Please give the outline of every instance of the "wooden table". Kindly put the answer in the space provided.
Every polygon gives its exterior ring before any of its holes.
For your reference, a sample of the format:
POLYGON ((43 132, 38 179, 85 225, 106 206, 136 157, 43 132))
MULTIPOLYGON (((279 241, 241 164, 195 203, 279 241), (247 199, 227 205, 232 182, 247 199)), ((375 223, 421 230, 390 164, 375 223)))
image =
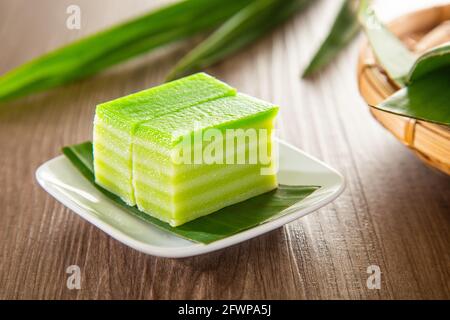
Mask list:
MULTIPOLYGON (((95 104, 161 83, 168 69, 190 44, 163 54, 150 55, 90 79, 49 92, 0 106, 0 298, 79 299, 159 299, 190 298, 355 299, 450 298, 450 178, 426 167, 372 119, 357 90, 355 76, 358 41, 342 54, 336 62, 311 81, 300 80, 298 75, 322 39, 339 3, 329 0, 320 2, 266 38, 208 71, 247 93, 272 101, 282 106, 279 124, 281 137, 335 167, 345 175, 348 185, 341 197, 321 210, 266 235, 218 252, 192 258, 173 260, 144 255, 119 243, 85 221, 56 201, 39 187, 34 176, 36 168, 45 161, 59 154, 62 146, 90 139, 95 104), (82 275, 81 290, 68 290, 66 268, 70 265, 80 265, 82 275), (366 284, 370 264, 381 268, 381 289, 368 289, 366 284)), ((158 5, 162 1, 136 0, 125 2, 118 0, 98 1, 76 0, 82 11, 82 30, 67 30, 66 25, 66 8, 74 2, 70 0, 0 1, 0 74, 48 50, 158 5)), ((399 1, 382 1, 378 7, 381 17, 393 16, 405 10, 399 1)), ((430 1, 409 1, 407 10, 427 5, 430 1)))

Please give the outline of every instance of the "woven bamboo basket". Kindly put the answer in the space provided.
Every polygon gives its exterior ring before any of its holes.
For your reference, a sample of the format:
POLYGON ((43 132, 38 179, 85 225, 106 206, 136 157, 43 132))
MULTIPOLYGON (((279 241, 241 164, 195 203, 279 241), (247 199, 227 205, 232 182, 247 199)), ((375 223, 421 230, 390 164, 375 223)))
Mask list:
MULTIPOLYGON (((450 131, 448 127, 396 115, 370 107, 370 111, 374 118, 378 121, 398 139, 415 153, 425 163, 443 172, 450 176, 450 131)), ((388 24, 389 29, 393 32, 411 49, 419 53, 429 48, 445 42, 450 41, 450 5, 444 5, 417 11, 399 18, 388 24)), ((381 67, 377 63, 367 42, 361 47, 358 64, 358 81, 360 93, 369 106, 376 105, 399 89, 387 76, 381 67)))

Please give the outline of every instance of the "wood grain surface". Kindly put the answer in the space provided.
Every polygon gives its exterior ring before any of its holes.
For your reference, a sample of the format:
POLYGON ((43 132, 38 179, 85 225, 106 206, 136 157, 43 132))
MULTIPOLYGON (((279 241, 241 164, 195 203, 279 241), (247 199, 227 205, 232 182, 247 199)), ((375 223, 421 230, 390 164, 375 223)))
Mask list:
MULTIPOLYGON (((450 298, 450 178, 428 168, 372 119, 358 92, 356 85, 356 59, 360 39, 338 57, 335 63, 310 81, 300 80, 298 75, 323 38, 339 5, 338 1, 325 0, 318 3, 254 45, 207 71, 249 94, 282 105, 279 125, 281 137, 331 165, 343 173, 347 181, 346 190, 340 198, 317 212, 258 238, 212 254, 177 260, 147 256, 121 244, 79 217, 39 188, 34 176, 36 168, 45 161, 59 154, 62 146, 90 139, 95 104, 161 83, 167 71, 192 43, 147 56, 89 79, 48 92, 0 106, 0 299, 7 299, 212 299, 268 298, 275 299, 361 299, 450 298), (66 268, 70 265, 79 265, 82 273, 81 290, 68 290, 66 268), (382 273, 381 290, 371 290, 366 287, 369 265, 379 265, 382 273)), ((0 74, 46 51, 112 24, 160 5, 162 1, 78 0, 0 1, 0 74), (67 7, 77 3, 82 9, 82 30, 68 30, 65 25, 67 7)), ((390 17, 415 8, 448 1, 408 1, 408 9, 398 0, 376 3, 382 17, 390 17)))

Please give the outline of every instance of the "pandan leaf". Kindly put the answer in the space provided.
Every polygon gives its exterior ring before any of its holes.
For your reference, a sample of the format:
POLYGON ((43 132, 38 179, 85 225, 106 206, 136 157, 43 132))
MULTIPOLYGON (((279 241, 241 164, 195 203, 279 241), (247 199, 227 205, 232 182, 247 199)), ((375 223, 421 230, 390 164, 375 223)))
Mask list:
POLYGON ((91 141, 80 144, 66 147, 63 148, 63 153, 88 181, 93 185, 101 192, 124 210, 129 213, 157 227, 192 241, 207 244, 230 236, 261 224, 273 217, 278 216, 285 210, 306 198, 320 188, 316 186, 290 186, 280 185, 277 189, 234 205, 227 207, 207 216, 202 217, 178 227, 172 227, 168 224, 150 216, 140 211, 135 207, 129 206, 125 203, 117 196, 97 185, 95 181, 93 164, 92 145, 91 141))
POLYGON ((341 50, 347 46, 358 33, 360 29, 360 25, 358 21, 356 13, 357 1, 355 0, 344 0, 340 10, 330 30, 328 35, 303 73, 302 77, 305 78, 312 75, 330 63, 338 54, 341 50))
POLYGON ((87 37, 42 56, 6 73, 0 77, 0 101, 5 101, 68 83, 72 81, 92 75, 108 67, 140 54, 173 42, 184 39, 216 27, 250 3, 252 0, 190 0, 175 3, 101 32, 87 37))
POLYGON ((237 13, 227 21, 211 35, 181 59, 177 65, 171 70, 166 79, 168 81, 199 71, 213 64, 234 53, 267 33, 278 25, 285 21, 295 13, 306 7, 313 0, 258 0, 253 2, 237 13))
POLYGON ((407 77, 415 62, 416 58, 414 54, 390 31, 386 27, 378 18, 371 7, 369 5, 369 1, 365 0, 361 0, 358 15, 360 21, 366 34, 373 51, 378 61, 387 73, 391 79, 397 83, 399 87, 403 87, 405 85, 407 77))

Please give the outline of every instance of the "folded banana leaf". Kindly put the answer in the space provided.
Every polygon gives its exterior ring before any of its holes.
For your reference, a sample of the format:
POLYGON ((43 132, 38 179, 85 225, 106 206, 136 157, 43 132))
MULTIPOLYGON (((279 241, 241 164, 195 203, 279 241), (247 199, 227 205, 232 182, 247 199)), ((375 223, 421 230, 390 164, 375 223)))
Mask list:
POLYGON ((433 72, 413 82, 404 88, 401 89, 381 103, 375 107, 382 110, 416 119, 423 120, 439 124, 450 126, 450 67, 433 72))
POLYGON ((432 72, 442 69, 450 67, 450 41, 437 47, 431 49, 427 51, 419 57, 413 66, 409 73, 407 81, 409 84, 420 78, 432 72))
POLYGON ((344 0, 340 10, 326 38, 303 73, 302 77, 305 78, 312 75, 330 63, 338 54, 341 50, 347 46, 358 33, 360 29, 360 25, 357 16, 357 0, 344 0))
POLYGON ((232 54, 259 38, 280 24, 285 21, 295 13, 305 8, 313 0, 258 0, 251 3, 246 7, 237 13, 184 57, 179 62, 169 73, 166 80, 169 81, 203 69, 215 63, 232 54))
POLYGON ((396 82, 400 88, 397 92, 378 105, 372 106, 378 109, 403 116, 449 126, 450 120, 450 42, 424 53, 418 58, 403 45, 401 41, 380 22, 365 0, 362 0, 359 15, 361 21, 365 30, 371 46, 379 62, 392 80, 396 82))
POLYGON ((282 215, 284 210, 294 205, 307 197, 320 188, 316 186, 292 186, 280 185, 277 189, 272 191, 220 210, 214 213, 197 219, 177 227, 172 227, 168 224, 150 216, 140 211, 135 207, 129 206, 117 196, 97 185, 95 181, 93 165, 92 146, 92 142, 86 142, 81 144, 65 147, 63 149, 63 153, 88 181, 93 185, 101 192, 124 210, 129 213, 159 228, 192 241, 207 244, 225 238, 261 224, 270 219, 276 216, 282 215))
POLYGON ((222 0, 190 0, 178 2, 93 35, 56 50, 29 62, 0 76, 0 102, 23 96, 54 87, 94 74, 108 67, 137 55, 176 41, 210 30, 216 27, 254 0, 227 0, 225 4, 222 0))
POLYGON ((450 126, 450 42, 439 47, 432 49, 421 56, 414 65, 407 78, 407 86, 401 89, 376 107, 382 110, 397 114, 406 116, 439 124, 450 126))

